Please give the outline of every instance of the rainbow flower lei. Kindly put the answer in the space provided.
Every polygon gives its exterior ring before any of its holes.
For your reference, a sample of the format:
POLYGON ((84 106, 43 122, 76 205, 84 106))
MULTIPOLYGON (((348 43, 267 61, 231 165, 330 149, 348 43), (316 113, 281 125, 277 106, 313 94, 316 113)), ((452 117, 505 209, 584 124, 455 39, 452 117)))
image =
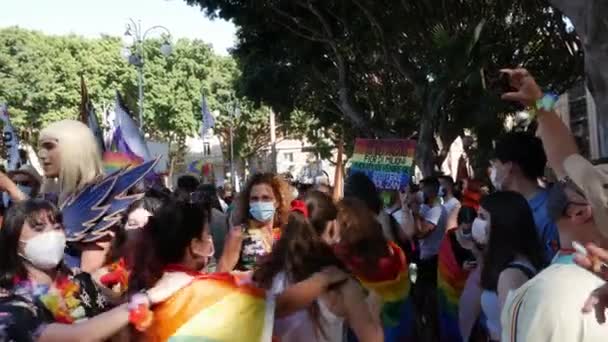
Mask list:
POLYGON ((86 312, 78 295, 80 288, 79 284, 66 276, 60 276, 52 286, 46 285, 34 284, 28 280, 20 280, 16 281, 15 290, 15 294, 27 297, 31 297, 38 298, 51 313, 56 323, 70 324, 86 318, 86 312))

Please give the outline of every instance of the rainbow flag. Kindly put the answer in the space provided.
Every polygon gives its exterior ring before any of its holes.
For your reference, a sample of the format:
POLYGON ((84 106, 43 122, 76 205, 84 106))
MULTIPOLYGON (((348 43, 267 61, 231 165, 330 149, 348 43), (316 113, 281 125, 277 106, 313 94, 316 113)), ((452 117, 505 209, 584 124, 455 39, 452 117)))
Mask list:
MULTIPOLYGON (((413 324, 414 320, 413 307, 410 297, 410 283, 408 266, 405 254, 397 244, 389 242, 389 247, 393 253, 389 256, 378 260, 376 267, 369 271, 363 271, 363 260, 355 256, 353 257, 342 258, 346 265, 357 278, 363 287, 379 296, 382 302, 381 318, 385 329, 385 341, 406 341, 413 335, 413 324)), ((338 255, 344 255, 343 253, 337 252, 338 255)))
POLYGON ((461 264, 457 259, 453 247, 454 235, 457 230, 453 229, 445 234, 440 246, 438 258, 438 280, 437 287, 439 307, 439 315, 440 333, 441 341, 450 342, 455 342, 462 341, 459 325, 459 300, 469 274, 469 272, 463 269, 461 264))
POLYGON ((154 307, 154 320, 151 326, 146 332, 146 341, 156 342, 161 341, 179 342, 184 341, 202 341, 225 342, 239 341, 266 342, 272 341, 272 335, 274 316, 274 300, 266 296, 265 291, 247 284, 242 284, 238 277, 227 273, 205 274, 198 274, 188 273, 192 278, 191 283, 177 292, 165 302, 154 307))
POLYGON ((416 142, 412 140, 396 139, 387 139, 383 140, 371 139, 356 139, 354 152, 350 162, 351 166, 349 170, 349 174, 360 173, 366 174, 374 183, 378 189, 385 190, 401 190, 407 186, 414 171, 414 165, 416 142))
POLYGON ((197 175, 209 176, 211 171, 212 171, 212 165, 202 160, 196 160, 191 163, 188 168, 189 172, 190 172, 197 175))
POLYGON ((143 163, 143 159, 136 156, 132 154, 122 152, 118 152, 106 151, 103 155, 103 161, 104 167, 106 174, 110 174, 121 169, 139 165, 143 163))

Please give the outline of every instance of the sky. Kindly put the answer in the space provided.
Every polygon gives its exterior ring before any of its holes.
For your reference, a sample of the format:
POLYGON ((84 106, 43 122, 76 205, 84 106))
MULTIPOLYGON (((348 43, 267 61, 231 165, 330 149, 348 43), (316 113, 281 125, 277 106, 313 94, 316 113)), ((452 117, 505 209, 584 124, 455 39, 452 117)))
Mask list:
MULTIPOLYGON (((124 36, 126 25, 130 18, 136 21, 140 20, 144 30, 152 26, 161 25, 169 29, 174 39, 181 38, 200 39, 212 45, 216 53, 224 55, 228 54, 227 49, 234 45, 236 29, 232 23, 217 19, 211 21, 205 17, 199 7, 189 7, 184 0, 0 0, 0 27, 14 26, 41 31, 45 33, 58 35, 71 33, 88 37, 97 37, 101 34, 107 34, 115 36, 124 36)), ((150 36, 159 37, 162 30, 150 32, 150 36)))

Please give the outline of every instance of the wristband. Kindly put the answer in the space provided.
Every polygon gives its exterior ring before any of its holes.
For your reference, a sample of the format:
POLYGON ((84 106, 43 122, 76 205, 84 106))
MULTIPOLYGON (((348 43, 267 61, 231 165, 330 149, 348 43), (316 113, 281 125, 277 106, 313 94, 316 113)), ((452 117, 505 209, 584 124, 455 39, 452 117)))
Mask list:
POLYGON ((129 317, 129 323, 133 325, 135 329, 142 332, 148 329, 151 325, 153 321, 153 313, 150 309, 151 302, 149 296, 145 293, 139 293, 132 296, 130 300, 128 305, 129 317))
POLYGON ((555 109, 559 96, 553 93, 545 93, 541 98, 537 100, 533 107, 529 111, 531 115, 532 119, 536 118, 540 112, 551 112, 555 109))

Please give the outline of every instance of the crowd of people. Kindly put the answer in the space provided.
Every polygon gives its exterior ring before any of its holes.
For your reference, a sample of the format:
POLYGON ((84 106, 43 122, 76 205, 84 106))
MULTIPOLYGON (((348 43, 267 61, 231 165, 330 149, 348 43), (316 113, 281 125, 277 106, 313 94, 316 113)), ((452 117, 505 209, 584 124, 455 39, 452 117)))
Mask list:
POLYGON ((155 160, 105 176, 94 136, 84 124, 69 120, 53 123, 41 132, 38 147, 44 178, 27 165, 9 174, 0 173, 0 189, 5 193, 0 234, 0 341, 165 341, 169 340, 234 341, 455 341, 604 341, 608 336, 605 314, 608 302, 608 174, 579 155, 574 139, 554 110, 554 106, 525 69, 505 70, 515 91, 504 95, 504 100, 517 101, 533 109, 538 123, 538 137, 523 133, 509 133, 497 140, 487 178, 492 182, 449 175, 430 176, 401 190, 382 191, 362 172, 348 175, 341 198, 326 184, 298 190, 278 174, 257 174, 250 177, 242 192, 232 195, 191 175, 182 175, 173 191, 162 186, 153 174, 155 160), (547 163, 556 177, 546 178, 547 163))

